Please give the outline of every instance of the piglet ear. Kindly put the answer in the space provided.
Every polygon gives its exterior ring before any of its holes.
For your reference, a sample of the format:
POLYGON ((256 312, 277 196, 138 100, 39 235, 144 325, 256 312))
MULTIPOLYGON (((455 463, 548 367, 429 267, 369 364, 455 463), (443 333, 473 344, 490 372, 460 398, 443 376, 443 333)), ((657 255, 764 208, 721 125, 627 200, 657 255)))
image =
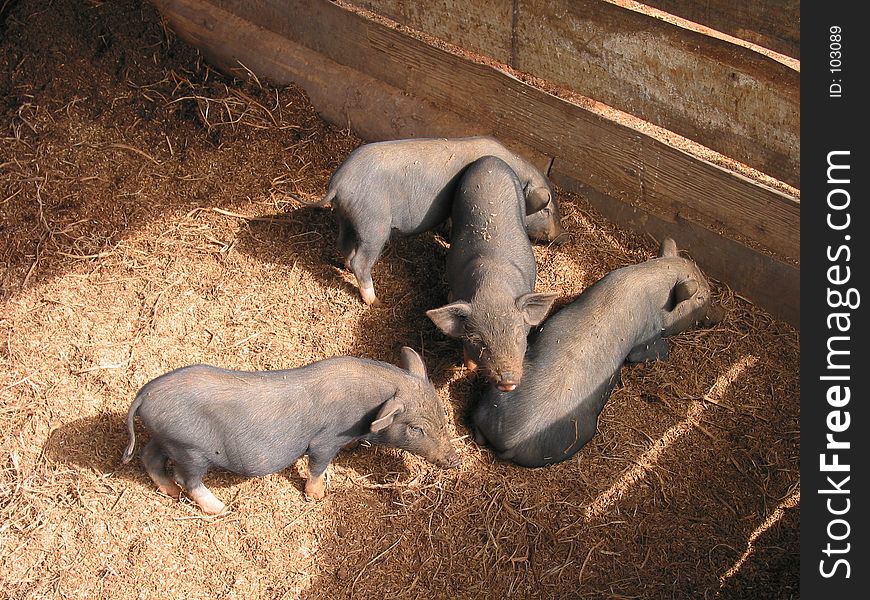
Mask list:
POLYGON ((432 309, 426 312, 427 315, 440 330, 449 337, 458 338, 462 336, 465 330, 465 323, 467 318, 471 313, 471 306, 468 302, 462 301, 457 301, 436 309, 432 309))
POLYGON ((672 290, 667 309, 672 312, 679 304, 695 295, 700 287, 696 279, 690 278, 678 282, 672 290))
POLYGON ((399 401, 394 396, 382 404, 375 419, 370 426, 370 431, 376 433, 384 429, 393 423, 396 416, 404 410, 403 404, 399 401))
POLYGON ((525 323, 530 326, 536 326, 543 322, 558 295, 554 294, 534 293, 529 293, 521 296, 516 300, 516 305, 523 315, 525 323))
POLYGON ((415 376, 424 380, 428 381, 428 378, 425 365, 420 355, 410 347, 404 346, 401 349, 400 366, 415 376))
POLYGON ((699 289, 699 285, 696 279, 692 278, 688 278, 677 283, 673 290, 675 303, 678 304, 683 301, 688 299, 695 295, 699 289))
POLYGON ((679 252, 675 242, 671 237, 667 237, 662 240, 658 253, 658 257, 672 257, 679 256, 679 252))
POLYGON ((525 201, 525 205, 526 215, 530 215, 539 211, 546 207, 549 204, 551 197, 550 191, 546 188, 542 186, 529 189, 527 186, 525 201))

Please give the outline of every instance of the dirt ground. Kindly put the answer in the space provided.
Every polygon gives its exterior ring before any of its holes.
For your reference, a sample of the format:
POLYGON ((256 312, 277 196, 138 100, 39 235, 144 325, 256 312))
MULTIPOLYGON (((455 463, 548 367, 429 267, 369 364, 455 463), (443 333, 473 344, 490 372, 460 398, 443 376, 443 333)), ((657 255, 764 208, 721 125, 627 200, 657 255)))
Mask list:
MULTIPOLYGON (((470 439, 463 417, 476 386, 461 365, 460 346, 437 331, 423 311, 446 302, 444 242, 432 234, 392 241, 373 273, 383 308, 365 308, 349 274, 336 266, 334 221, 328 209, 299 208, 286 193, 320 197, 334 168, 363 140, 322 121, 301 90, 232 81, 207 68, 195 51, 173 37, 150 4, 134 0, 67 2, 0 0, 0 455, 0 598, 614 598, 799 598, 799 334, 717 283, 716 294, 728 312, 722 325, 673 337, 670 360, 623 369, 623 379, 602 414, 597 435, 573 460, 533 471, 503 464, 470 439), (199 362, 240 369, 290 368, 335 355, 354 355, 395 362, 402 344, 421 351, 450 416, 463 466, 444 471, 400 450, 364 447, 341 453, 330 468, 327 499, 313 504, 302 499, 304 459, 284 472, 254 479, 212 472, 205 481, 230 509, 208 519, 189 501, 161 497, 137 461, 121 466, 127 408, 141 384, 173 368, 199 362)), ((594 213, 582 197, 561 193, 570 243, 560 247, 536 246, 539 288, 567 302, 611 269, 653 257, 655 241, 616 228, 594 213)))

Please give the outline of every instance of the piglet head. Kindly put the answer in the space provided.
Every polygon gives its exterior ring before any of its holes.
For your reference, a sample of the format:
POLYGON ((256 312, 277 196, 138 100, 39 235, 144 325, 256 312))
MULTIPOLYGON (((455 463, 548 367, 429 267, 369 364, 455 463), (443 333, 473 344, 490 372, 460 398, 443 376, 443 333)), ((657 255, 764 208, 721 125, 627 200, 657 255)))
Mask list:
POLYGON ((560 246, 569 240, 569 235, 565 229, 561 226, 561 212, 558 202, 553 198, 544 208, 537 212, 526 217, 526 227, 528 235, 531 239, 540 242, 550 242, 560 246))
POLYGON ((370 427, 370 431, 374 434, 373 441, 386 445, 403 449, 420 456, 437 466, 451 468, 460 465, 460 459, 451 442, 445 409, 437 393, 428 378, 422 358, 412 348, 402 347, 401 365, 411 376, 402 381, 395 396, 385 401, 380 407, 370 427))
MULTIPOLYGON (((710 327, 720 322, 724 316, 724 309, 712 300, 711 288, 707 279, 693 261, 682 258, 677 279, 664 306, 663 335, 668 336, 696 327, 710 327)), ((675 242, 667 237, 662 243, 659 252, 659 257, 680 257, 675 242)))
POLYGON ((520 382, 523 374, 523 361, 526 349, 529 329, 543 322, 557 295, 553 294, 527 293, 512 301, 502 302, 494 301, 486 302, 486 308, 464 301, 457 301, 440 308, 427 311, 427 315, 444 334, 462 340, 466 362, 480 368, 482 374, 501 390, 506 392, 514 390, 520 382))

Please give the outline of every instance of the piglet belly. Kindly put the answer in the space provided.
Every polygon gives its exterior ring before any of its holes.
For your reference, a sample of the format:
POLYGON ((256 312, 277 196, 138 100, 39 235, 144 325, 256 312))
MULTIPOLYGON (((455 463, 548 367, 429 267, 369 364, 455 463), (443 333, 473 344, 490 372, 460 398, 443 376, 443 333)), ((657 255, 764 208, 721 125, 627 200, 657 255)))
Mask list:
POLYGON ((230 441, 226 446, 222 456, 218 454, 212 458, 215 465, 238 474, 249 477, 261 476, 280 471, 288 467, 304 454, 307 449, 308 444, 307 440, 291 442, 282 441, 277 443, 267 440, 250 440, 241 439, 230 441))

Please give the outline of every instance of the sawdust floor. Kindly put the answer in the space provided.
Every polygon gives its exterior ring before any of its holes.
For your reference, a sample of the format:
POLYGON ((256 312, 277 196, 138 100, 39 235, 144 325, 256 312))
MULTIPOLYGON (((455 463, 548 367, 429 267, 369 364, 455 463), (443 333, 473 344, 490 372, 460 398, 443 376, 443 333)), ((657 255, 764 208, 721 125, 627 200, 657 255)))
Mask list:
MULTIPOLYGON (((602 415, 598 435, 572 461, 531 471, 500 463, 470 439, 462 418, 474 385, 460 365, 460 346, 436 331, 423 312, 446 301, 443 242, 431 234, 392 242, 373 273, 385 308, 365 309, 348 274, 335 266, 335 226, 329 210, 299 209, 285 192, 320 196, 333 170, 361 140, 322 121, 298 88, 275 89, 225 80, 162 27, 153 7, 139 2, 0 2, 0 431, 0 597, 5 598, 677 598, 798 598, 799 478, 799 335, 717 283, 717 294, 729 313, 720 327, 676 336, 670 361, 628 368, 602 415), (395 362, 401 344, 420 349, 451 418, 464 466, 447 472, 401 451, 365 446, 339 455, 329 472, 329 496, 317 504, 302 497, 304 459, 284 472, 253 480, 216 472, 206 482, 231 508, 225 516, 206 518, 189 502, 159 496, 138 463, 118 464, 127 439, 123 418, 139 386, 171 368, 197 362, 244 369, 290 368, 342 353, 395 362)), ((558 248, 536 247, 540 290, 559 292, 563 304, 611 269, 652 257, 656 243, 618 229, 595 214, 581 197, 562 194, 571 243, 558 248)))

